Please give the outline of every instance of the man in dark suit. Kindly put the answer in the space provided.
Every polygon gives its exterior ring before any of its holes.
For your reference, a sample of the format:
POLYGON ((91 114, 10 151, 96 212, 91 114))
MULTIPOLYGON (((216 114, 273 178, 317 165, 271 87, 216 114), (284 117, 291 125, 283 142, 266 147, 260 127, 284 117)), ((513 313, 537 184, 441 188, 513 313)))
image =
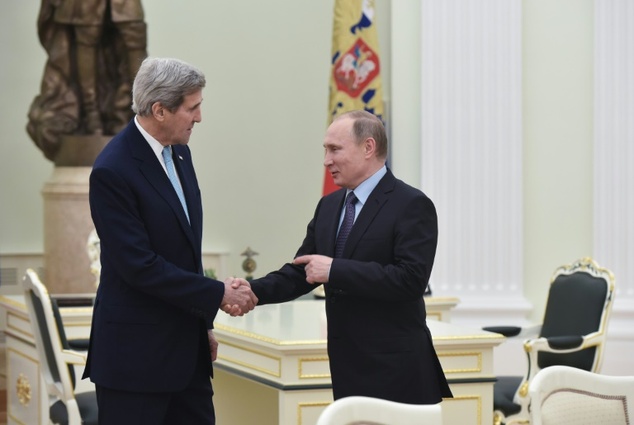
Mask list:
POLYGON ((100 425, 145 424, 215 424, 210 377, 218 346, 212 332, 214 318, 220 307, 233 314, 243 314, 252 309, 257 301, 248 285, 231 285, 230 279, 223 283, 203 276, 201 249, 202 221, 201 195, 187 144, 195 124, 201 121, 201 106, 205 77, 197 68, 176 59, 147 58, 142 64, 134 81, 133 108, 136 116, 123 131, 116 135, 97 158, 91 174, 89 197, 92 217, 101 242, 101 276, 94 307, 90 344, 84 377, 89 377, 96 385, 100 425))
POLYGON ((321 198, 304 240, 293 263, 250 283, 261 304, 282 302, 294 299, 314 289, 315 285, 324 284, 328 327, 328 350, 334 398, 359 395, 415 404, 434 404, 452 395, 432 344, 432 337, 426 323, 426 313, 423 297, 431 272, 437 244, 437 218, 434 204, 425 194, 395 178, 385 164, 388 144, 384 126, 378 118, 366 111, 352 111, 337 117, 329 127, 325 137, 325 164, 335 183, 343 189, 321 198), (353 192, 355 197, 347 209, 347 200, 353 192))

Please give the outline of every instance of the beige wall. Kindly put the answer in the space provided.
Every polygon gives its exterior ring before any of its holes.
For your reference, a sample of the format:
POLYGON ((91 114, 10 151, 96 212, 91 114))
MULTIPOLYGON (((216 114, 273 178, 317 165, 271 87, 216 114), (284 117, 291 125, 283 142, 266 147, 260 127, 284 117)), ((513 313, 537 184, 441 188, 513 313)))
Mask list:
MULTIPOLYGON (((205 212, 204 251, 229 252, 229 273, 242 274, 240 253, 248 246, 259 252, 256 275, 277 267, 294 255, 320 194, 323 175, 321 142, 327 119, 327 101, 333 1, 304 2, 284 0, 233 2, 202 0, 167 2, 145 0, 150 56, 175 56, 199 66, 208 76, 202 123, 195 129, 191 144, 203 195, 205 212)), ((548 278, 556 266, 592 252, 592 107, 593 4, 591 0, 528 0, 524 2, 523 106, 524 140, 524 225, 525 293, 536 306, 535 317, 540 316, 548 278)), ((0 91, 3 101, 0 123, 3 164, 0 168, 0 254, 43 251, 41 187, 51 173, 52 167, 24 132, 28 108, 39 87, 45 56, 36 36, 37 1, 3 0, 0 6, 0 91)), ((417 52, 420 47, 417 17, 420 9, 418 0, 376 1, 387 101, 392 114, 393 168, 407 182, 420 187, 419 94, 417 52)))

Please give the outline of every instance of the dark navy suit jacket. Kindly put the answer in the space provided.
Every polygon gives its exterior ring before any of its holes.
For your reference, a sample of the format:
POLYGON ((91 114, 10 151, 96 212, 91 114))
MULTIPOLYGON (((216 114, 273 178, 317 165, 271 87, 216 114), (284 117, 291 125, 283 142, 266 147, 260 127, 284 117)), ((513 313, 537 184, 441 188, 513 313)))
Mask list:
MULTIPOLYGON (((328 282, 325 286, 325 305, 328 323, 328 350, 334 398, 359 395, 415 404, 434 404, 452 395, 432 344, 432 338, 426 323, 426 312, 423 297, 433 266, 438 236, 436 211, 432 201, 420 191, 400 181, 388 170, 371 194, 356 220, 347 240, 342 258, 333 259, 328 282)), ((297 255, 318 254, 333 257, 337 230, 346 190, 341 190, 321 198, 297 255)), ((281 302, 296 298, 312 290, 314 286, 306 282, 303 268, 287 264, 280 269, 252 282, 252 287, 261 304, 281 302)))
POLYGON ((101 278, 95 301, 88 358, 84 375, 99 385, 117 390, 147 392, 168 392, 182 390, 191 380, 199 354, 204 353, 212 371, 206 329, 212 328, 214 319, 224 295, 224 283, 203 277, 201 253, 202 223, 201 197, 188 146, 173 145, 174 162, 186 196, 191 226, 162 165, 132 120, 127 127, 106 146, 96 160, 90 178, 90 205, 92 217, 101 242, 101 278))

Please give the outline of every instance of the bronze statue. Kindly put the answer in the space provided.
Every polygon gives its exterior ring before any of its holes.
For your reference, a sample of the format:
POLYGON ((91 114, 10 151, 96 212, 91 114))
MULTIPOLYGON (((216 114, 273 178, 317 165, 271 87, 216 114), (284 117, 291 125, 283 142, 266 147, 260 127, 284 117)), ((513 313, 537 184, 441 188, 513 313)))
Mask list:
POLYGON ((146 56, 147 42, 146 27, 141 0, 42 0, 38 21, 38 33, 40 41, 48 55, 39 95, 34 100, 29 110, 27 132, 48 159, 54 162, 65 135, 103 136, 115 134, 123 128, 133 116, 131 109, 131 88, 134 77, 141 63, 146 56))

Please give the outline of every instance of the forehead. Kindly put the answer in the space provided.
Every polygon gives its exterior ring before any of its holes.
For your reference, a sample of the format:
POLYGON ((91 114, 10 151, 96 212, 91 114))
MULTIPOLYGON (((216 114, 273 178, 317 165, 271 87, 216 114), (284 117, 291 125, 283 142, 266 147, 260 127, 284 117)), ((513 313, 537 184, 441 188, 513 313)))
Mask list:
POLYGON ((195 106, 201 103, 202 101, 202 89, 184 96, 182 106, 186 108, 190 108, 195 106))
POLYGON ((342 144, 348 142, 353 142, 354 138, 352 134, 352 128, 353 120, 347 118, 343 118, 333 122, 328 128, 325 136, 324 145, 338 144, 342 144))

